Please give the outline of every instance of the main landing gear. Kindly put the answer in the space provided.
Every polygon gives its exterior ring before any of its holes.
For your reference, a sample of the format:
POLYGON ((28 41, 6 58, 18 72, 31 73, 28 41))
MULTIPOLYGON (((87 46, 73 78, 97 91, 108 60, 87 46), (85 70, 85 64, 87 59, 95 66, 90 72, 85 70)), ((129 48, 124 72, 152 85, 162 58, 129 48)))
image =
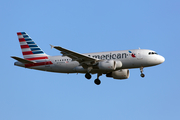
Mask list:
POLYGON ((143 74, 143 67, 140 68, 141 75, 140 75, 143 79, 145 76, 145 74, 143 74))
POLYGON ((94 82, 96 85, 100 85, 101 83, 100 79, 99 81, 99 76, 103 75, 99 73, 97 75, 97 79, 94 80, 94 82))
MULTIPOLYGON (((97 79, 94 80, 94 82, 96 85, 100 85, 101 83, 100 79, 99 81, 99 76, 103 75, 99 73, 97 75, 97 79)), ((87 79, 91 79, 91 77, 90 73, 86 73, 85 76, 87 79)))
POLYGON ((91 74, 90 73, 86 73, 85 76, 87 79, 91 79, 91 74))
POLYGON ((100 82, 99 78, 98 78, 94 80, 94 82, 96 85, 100 85, 101 84, 101 80, 100 82))

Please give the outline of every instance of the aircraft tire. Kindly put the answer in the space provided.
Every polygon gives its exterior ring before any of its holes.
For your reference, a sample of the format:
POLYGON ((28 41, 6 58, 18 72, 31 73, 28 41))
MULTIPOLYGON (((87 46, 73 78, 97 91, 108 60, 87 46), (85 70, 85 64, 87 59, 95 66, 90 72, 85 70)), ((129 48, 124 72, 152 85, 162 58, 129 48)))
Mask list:
POLYGON ((145 74, 142 73, 141 76, 143 79, 145 76, 145 74))
POLYGON ((94 82, 96 85, 100 85, 101 83, 102 82, 98 79, 95 79, 94 82))
POLYGON ((90 73, 86 73, 85 76, 87 79, 91 79, 91 74, 90 73))

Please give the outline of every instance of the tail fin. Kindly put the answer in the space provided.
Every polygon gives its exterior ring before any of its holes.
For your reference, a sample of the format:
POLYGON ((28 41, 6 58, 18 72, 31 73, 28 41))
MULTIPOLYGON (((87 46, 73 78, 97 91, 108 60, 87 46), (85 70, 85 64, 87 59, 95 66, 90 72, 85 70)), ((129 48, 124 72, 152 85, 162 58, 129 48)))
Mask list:
POLYGON ((48 55, 44 53, 44 51, 39 47, 38 46, 29 36, 27 33, 23 32, 19 32, 17 33, 20 44, 20 45, 24 59, 31 60, 35 60, 48 59, 47 55, 48 57, 48 55))

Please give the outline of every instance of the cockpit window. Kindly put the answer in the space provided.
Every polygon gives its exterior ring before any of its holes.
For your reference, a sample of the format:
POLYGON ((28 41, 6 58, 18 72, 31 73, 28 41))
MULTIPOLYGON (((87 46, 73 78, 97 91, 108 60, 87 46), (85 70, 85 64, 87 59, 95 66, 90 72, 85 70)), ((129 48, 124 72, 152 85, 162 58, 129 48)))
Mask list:
POLYGON ((147 54, 151 55, 156 54, 157 56, 157 53, 155 52, 150 52, 147 54))

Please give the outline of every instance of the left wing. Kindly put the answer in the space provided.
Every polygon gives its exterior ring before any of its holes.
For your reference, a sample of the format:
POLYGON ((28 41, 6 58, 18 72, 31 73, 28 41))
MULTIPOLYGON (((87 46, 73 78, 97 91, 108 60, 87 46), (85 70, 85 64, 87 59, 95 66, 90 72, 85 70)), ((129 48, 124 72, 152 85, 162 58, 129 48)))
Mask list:
POLYGON ((60 52, 64 55, 62 56, 67 56, 73 59, 74 60, 79 62, 80 63, 86 63, 90 62, 95 63, 97 60, 98 62, 98 59, 92 58, 86 55, 81 54, 67 49, 63 48, 59 46, 55 46, 51 45, 51 48, 54 48, 60 51, 62 51, 60 52))

